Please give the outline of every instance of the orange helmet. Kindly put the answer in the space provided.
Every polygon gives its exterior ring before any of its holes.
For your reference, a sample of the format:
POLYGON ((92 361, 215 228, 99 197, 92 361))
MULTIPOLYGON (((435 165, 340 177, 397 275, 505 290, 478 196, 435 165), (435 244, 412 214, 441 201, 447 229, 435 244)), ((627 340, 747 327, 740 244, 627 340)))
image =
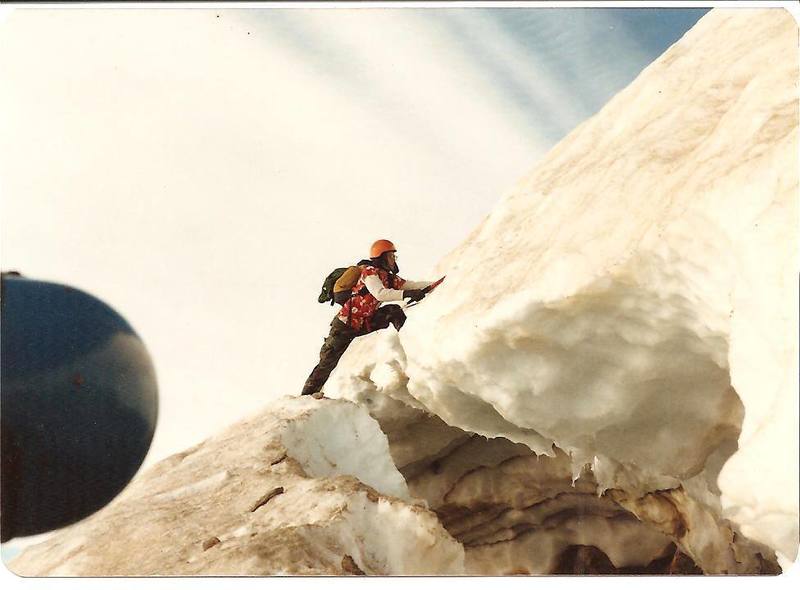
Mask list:
POLYGON ((373 243, 370 250, 370 258, 376 258, 380 257, 383 253, 393 251, 397 251, 394 245, 390 240, 381 239, 373 243))

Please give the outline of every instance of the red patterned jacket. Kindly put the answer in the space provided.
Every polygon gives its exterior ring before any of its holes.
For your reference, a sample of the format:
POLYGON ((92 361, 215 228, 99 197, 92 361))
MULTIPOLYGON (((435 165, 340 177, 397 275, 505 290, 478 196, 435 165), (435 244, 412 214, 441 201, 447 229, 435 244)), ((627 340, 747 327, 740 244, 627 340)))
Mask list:
POLYGON ((402 301, 403 297, 402 293, 403 289, 418 289, 426 287, 432 283, 428 282, 417 282, 407 281, 398 276, 389 274, 386 270, 373 266, 361 266, 362 270, 360 278, 352 290, 353 295, 342 307, 338 315, 339 319, 355 330, 370 329, 369 322, 382 302, 389 301, 402 301), (364 291, 363 295, 359 294, 364 291))

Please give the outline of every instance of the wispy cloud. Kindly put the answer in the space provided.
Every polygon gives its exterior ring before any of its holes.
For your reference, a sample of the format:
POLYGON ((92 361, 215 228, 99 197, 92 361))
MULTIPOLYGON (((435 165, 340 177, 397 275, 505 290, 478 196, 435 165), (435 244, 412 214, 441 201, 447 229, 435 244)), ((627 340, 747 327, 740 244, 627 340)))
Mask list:
POLYGON ((470 80, 463 90, 472 92, 471 100, 503 114, 502 124, 517 126, 510 134, 523 136, 533 144, 551 145, 596 111, 705 13, 706 9, 682 10, 656 9, 473 9, 455 8, 451 9, 342 11, 274 10, 247 17, 290 46, 299 60, 313 64, 320 74, 353 95, 353 99, 380 109, 389 117, 395 117, 399 127, 406 132, 426 133, 424 140, 454 145, 452 134, 440 140, 435 130, 447 128, 449 119, 446 109, 435 122, 418 116, 424 111, 408 107, 420 101, 430 104, 426 91, 447 97, 451 105, 458 106, 457 88, 470 80), (429 77, 420 76, 426 67, 436 71, 429 77), (403 75, 412 68, 417 76, 403 75))
POLYGON ((424 149, 472 163, 474 150, 487 140, 486 135, 503 135, 507 148, 514 152, 521 149, 533 152, 543 149, 542 136, 515 125, 514 116, 503 107, 505 89, 497 88, 470 55, 462 51, 443 28, 444 23, 426 11, 294 11, 277 14, 268 13, 259 18, 263 28, 290 45, 298 61, 310 63, 319 74, 366 111, 379 114, 393 132, 424 149))

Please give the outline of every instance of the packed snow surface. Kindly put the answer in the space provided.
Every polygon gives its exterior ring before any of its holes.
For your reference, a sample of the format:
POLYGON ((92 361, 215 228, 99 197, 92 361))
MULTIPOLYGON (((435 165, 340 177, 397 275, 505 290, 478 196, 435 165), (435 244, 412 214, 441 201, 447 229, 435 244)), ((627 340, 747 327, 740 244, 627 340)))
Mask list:
POLYGON ((743 533, 794 559, 798 541, 798 231, 798 82, 797 23, 785 9, 715 9, 596 115, 571 133, 507 194, 481 224, 435 271, 448 280, 420 305, 409 310, 409 320, 399 335, 391 329, 357 340, 347 352, 326 389, 330 395, 363 399, 383 394, 436 415, 464 430, 523 443, 537 453, 553 455, 553 444, 570 453, 577 473, 585 463, 592 466, 601 488, 619 488, 631 492, 676 487, 699 475, 743 533))
POLYGON ((238 423, 198 445, 162 461, 137 477, 117 499, 96 514, 23 551, 7 565, 15 573, 26 576, 260 575, 332 575, 355 574, 394 575, 455 574, 464 572, 464 551, 422 501, 410 499, 405 481, 392 463, 385 435, 364 409, 346 401, 291 398, 278 400, 266 411, 238 423), (319 447, 324 448, 324 459, 319 457, 319 447))
POLYGON ((378 425, 364 408, 347 405, 323 403, 318 409, 288 424, 282 436, 283 441, 289 454, 301 463, 307 473, 314 477, 328 477, 341 474, 353 476, 380 492, 411 501, 406 483, 392 462, 386 437, 378 425))

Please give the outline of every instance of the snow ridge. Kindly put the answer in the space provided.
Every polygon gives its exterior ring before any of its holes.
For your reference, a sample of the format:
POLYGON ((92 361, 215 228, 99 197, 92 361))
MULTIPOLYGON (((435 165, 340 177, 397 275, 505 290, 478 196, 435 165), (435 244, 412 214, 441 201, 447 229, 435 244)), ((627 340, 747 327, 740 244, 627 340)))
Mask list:
POLYGON ((601 110, 562 141, 498 203, 486 220, 436 268, 448 281, 412 311, 402 333, 371 335, 353 343, 327 389, 331 395, 352 399, 388 395, 400 402, 412 396, 416 406, 465 431, 522 442, 538 454, 553 456, 553 444, 574 458, 573 472, 595 465, 602 486, 643 494, 702 477, 739 530, 779 551, 785 561, 793 561, 798 548, 798 283, 798 81, 797 23, 785 9, 715 9, 601 110), (377 380, 384 367, 394 367, 395 380, 377 380))

